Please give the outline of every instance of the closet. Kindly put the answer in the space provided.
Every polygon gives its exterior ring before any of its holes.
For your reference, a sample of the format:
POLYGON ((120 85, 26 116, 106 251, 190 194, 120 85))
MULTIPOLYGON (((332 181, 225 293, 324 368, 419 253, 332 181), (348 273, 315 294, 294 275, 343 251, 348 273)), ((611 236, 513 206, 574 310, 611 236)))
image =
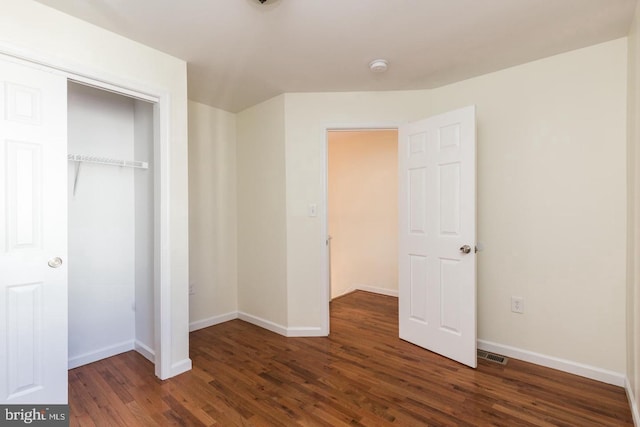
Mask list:
POLYGON ((68 83, 68 351, 69 369, 130 350, 135 349, 153 361, 154 337, 154 197, 153 107, 150 103, 75 83, 68 83))

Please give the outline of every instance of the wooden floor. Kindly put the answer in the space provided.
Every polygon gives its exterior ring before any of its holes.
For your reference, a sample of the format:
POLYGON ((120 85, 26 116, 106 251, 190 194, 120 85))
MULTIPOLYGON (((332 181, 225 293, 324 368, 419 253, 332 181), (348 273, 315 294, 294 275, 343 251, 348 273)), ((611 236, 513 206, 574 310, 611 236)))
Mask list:
POLYGON ((135 352, 130 352, 69 371, 71 425, 128 426, 158 425, 281 426, 380 426, 387 425, 410 426, 633 426, 624 389, 511 359, 507 366, 481 361, 475 371, 398 339, 397 298, 357 292, 333 301, 331 305, 331 336, 327 338, 286 338, 238 320, 192 332, 190 347, 194 370, 163 382, 154 377, 152 364, 135 352))

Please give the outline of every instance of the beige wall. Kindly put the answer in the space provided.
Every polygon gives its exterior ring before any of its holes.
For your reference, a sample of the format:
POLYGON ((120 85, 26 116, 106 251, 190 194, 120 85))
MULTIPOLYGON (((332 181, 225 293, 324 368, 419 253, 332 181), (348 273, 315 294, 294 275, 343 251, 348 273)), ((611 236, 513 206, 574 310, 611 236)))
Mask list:
POLYGON ((478 256, 478 338, 621 373, 626 371, 625 336, 626 111, 626 39, 621 39, 519 66, 429 91, 358 93, 286 94, 286 155, 288 304, 290 325, 321 325, 322 246, 317 243, 323 238, 321 220, 306 218, 305 204, 322 201, 323 138, 327 125, 407 122, 474 103, 477 108, 478 152, 478 238, 486 247, 478 256), (525 312, 522 316, 510 312, 510 295, 525 297, 525 312))
POLYGON ((478 114, 478 237, 487 248, 478 258, 478 338, 623 373, 626 367, 624 338, 626 201, 625 183, 626 71, 626 39, 616 41, 569 53, 434 91, 433 100, 445 110, 461 104, 476 103, 478 114), (525 298, 525 315, 510 313, 509 299, 512 294, 525 298))
POLYGON ((332 131, 328 133, 328 213, 329 233, 332 237, 331 246, 331 296, 336 297, 357 289, 371 289, 384 293, 398 294, 398 263, 398 211, 397 207, 398 193, 398 162, 397 149, 398 137, 397 130, 380 130, 375 131, 332 131))
POLYGON ((3 0, 0 16, 0 48, 24 54, 31 58, 36 58, 52 65, 67 68, 91 75, 107 76, 111 83, 125 85, 135 84, 165 93, 170 97, 170 111, 164 112, 169 116, 170 148, 170 187, 171 195, 169 214, 171 230, 169 238, 172 246, 169 269, 171 280, 170 318, 171 332, 171 369, 175 374, 191 366, 188 357, 188 243, 187 102, 186 63, 180 60, 84 22, 30 0, 3 0))
POLYGON ((364 128, 382 123, 391 124, 423 117, 427 114, 416 113, 429 105, 428 91, 397 91, 393 92, 317 93, 286 94, 285 110, 286 122, 286 158, 287 242, 288 302, 289 324, 294 326, 323 328, 323 317, 329 297, 323 290, 325 285, 321 262, 325 249, 322 216, 326 211, 323 200, 325 188, 325 163, 326 129, 340 125, 364 128), (308 218, 307 207, 309 203, 317 203, 320 215, 316 218, 308 218))
POLYGON ((638 76, 640 69, 640 5, 638 5, 629 35, 628 52, 628 143, 627 151, 628 181, 627 193, 628 203, 628 211, 627 224, 628 228, 627 247, 627 331, 627 377, 630 383, 630 389, 633 394, 634 410, 636 425, 640 425, 640 415, 638 411, 640 404, 640 339, 638 335, 640 331, 640 215, 640 80, 638 76))
POLYGON ((238 202, 238 303, 239 311, 261 321, 266 321, 279 326, 287 326, 286 228, 284 108, 284 96, 282 95, 240 112, 237 116, 237 180, 238 202))
POLYGON ((189 101, 189 222, 190 282, 194 292, 189 301, 189 319, 191 324, 212 321, 220 317, 237 311, 237 229, 236 168, 236 115, 202 104, 189 101))

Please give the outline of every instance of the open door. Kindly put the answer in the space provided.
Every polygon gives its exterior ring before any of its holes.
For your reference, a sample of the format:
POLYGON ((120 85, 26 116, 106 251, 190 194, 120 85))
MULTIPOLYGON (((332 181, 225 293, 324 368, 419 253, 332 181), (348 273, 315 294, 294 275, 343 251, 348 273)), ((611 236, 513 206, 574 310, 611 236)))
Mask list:
POLYGON ((45 71, 0 57, 0 404, 67 404, 67 385, 67 177, 66 140, 67 84, 64 76, 45 71))
POLYGON ((465 108, 401 126, 399 130, 399 328, 400 338, 474 368, 477 366, 476 349, 476 274, 475 249, 476 229, 475 106, 465 108))

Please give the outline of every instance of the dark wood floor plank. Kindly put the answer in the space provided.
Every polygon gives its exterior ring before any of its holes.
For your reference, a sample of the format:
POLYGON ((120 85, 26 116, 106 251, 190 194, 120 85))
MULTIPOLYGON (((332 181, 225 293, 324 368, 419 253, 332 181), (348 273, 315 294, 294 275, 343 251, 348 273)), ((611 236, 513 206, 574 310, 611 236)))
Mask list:
POLYGON ((355 292, 331 302, 331 336, 326 338, 286 338, 239 320, 235 320, 194 332, 190 336, 191 371, 166 381, 157 380, 151 363, 135 352, 130 352, 69 371, 70 403, 70 424, 74 426, 165 426, 385 426, 581 426, 633 426, 624 389, 513 359, 505 366, 481 360, 475 370, 398 339, 397 299, 363 292, 355 292))

